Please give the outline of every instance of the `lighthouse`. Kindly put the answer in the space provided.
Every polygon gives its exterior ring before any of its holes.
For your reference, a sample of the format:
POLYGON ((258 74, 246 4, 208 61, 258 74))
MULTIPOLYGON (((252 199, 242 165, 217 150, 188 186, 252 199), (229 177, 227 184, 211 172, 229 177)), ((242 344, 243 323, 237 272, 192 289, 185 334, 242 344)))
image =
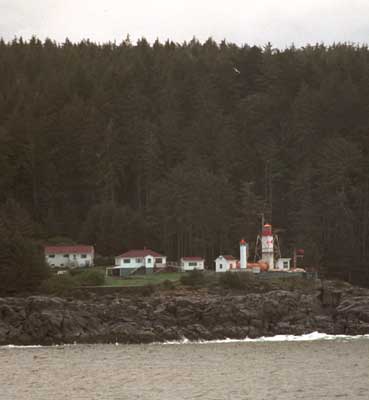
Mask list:
POLYGON ((247 244, 245 240, 243 238, 240 242, 240 269, 242 270, 246 270, 247 268, 247 244))
POLYGON ((262 259, 268 263, 269 267, 269 269, 274 269, 274 247, 272 230, 272 226, 270 224, 266 224, 263 226, 262 233, 262 259))

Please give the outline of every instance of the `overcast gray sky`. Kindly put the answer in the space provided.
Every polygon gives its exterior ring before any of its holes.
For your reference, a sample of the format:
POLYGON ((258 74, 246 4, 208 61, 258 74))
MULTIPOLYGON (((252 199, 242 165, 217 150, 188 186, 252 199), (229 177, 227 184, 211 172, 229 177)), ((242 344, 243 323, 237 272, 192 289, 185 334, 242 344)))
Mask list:
POLYGON ((367 43, 369 36, 369 0, 196 0, 34 0, 0 0, 0 36, 7 40, 20 36, 27 38, 35 35, 43 39, 47 36, 62 43, 66 37, 73 41, 89 38, 94 41, 120 41, 129 33, 133 41, 143 36, 152 41, 158 38, 163 41, 168 38, 177 42, 188 40, 195 36, 202 41, 211 36, 217 41, 225 39, 230 42, 264 45, 269 41, 275 46, 282 48, 293 43, 298 46, 319 42, 329 43, 341 41, 367 43))

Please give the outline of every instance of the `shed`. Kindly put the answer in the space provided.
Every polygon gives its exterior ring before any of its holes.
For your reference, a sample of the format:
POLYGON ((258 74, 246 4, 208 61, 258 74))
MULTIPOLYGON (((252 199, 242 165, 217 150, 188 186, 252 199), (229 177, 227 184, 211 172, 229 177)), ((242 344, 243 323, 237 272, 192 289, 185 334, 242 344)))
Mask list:
POLYGON ((225 272, 230 270, 237 269, 237 259, 235 258, 231 255, 220 255, 215 261, 215 271, 218 272, 225 272))
POLYGON ((275 270, 287 271, 291 270, 290 269, 291 258, 280 258, 276 261, 275 270))
POLYGON ((182 257, 180 261, 181 269, 183 271, 202 270, 204 270, 204 265, 205 259, 202 257, 192 256, 188 256, 186 257, 182 257))

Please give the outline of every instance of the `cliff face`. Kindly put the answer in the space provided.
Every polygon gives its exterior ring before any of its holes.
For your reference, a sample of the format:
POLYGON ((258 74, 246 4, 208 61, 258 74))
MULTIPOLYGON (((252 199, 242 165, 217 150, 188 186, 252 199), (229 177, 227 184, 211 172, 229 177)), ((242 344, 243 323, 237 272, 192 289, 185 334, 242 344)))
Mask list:
POLYGON ((338 285, 331 282, 324 282, 318 290, 311 292, 275 290, 264 293, 244 293, 210 294, 202 291, 184 292, 165 292, 147 297, 121 297, 117 295, 91 296, 87 300, 41 296, 0 298, 0 345, 15 344, 21 345, 38 344, 45 345, 63 343, 90 343, 101 342, 140 343, 157 342, 187 338, 191 340, 205 339, 204 340, 266 336, 281 334, 292 334, 297 335, 317 331, 333 334, 348 334, 352 335, 369 333, 369 289, 356 288, 349 285, 338 285))

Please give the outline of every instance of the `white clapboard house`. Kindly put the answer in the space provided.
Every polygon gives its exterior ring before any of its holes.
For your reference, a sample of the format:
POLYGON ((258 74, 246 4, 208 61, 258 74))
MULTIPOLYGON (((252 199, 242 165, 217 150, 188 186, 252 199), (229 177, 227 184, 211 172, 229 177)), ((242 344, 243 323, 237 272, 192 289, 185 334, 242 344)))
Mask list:
POLYGON ((145 249, 131 250, 120 255, 115 258, 115 266, 107 268, 106 275, 117 276, 125 276, 130 275, 136 273, 152 273, 155 267, 157 269, 162 269, 166 267, 166 256, 158 253, 150 249, 143 248, 145 249))
POLYGON ((52 267, 63 267, 68 268, 85 267, 89 267, 94 265, 94 247, 87 245, 80 245, 66 246, 63 245, 59 246, 45 246, 44 250, 46 262, 52 267))

